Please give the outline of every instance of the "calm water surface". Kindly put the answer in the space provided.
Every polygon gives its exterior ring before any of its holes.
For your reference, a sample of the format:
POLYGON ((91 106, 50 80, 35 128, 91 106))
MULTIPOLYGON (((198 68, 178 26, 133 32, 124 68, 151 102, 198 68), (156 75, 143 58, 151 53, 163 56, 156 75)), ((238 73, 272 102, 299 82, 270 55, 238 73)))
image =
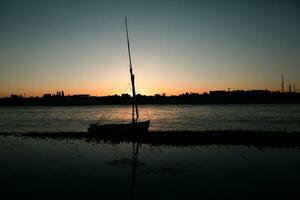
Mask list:
MULTIPOLYGON (((109 143, 93 143, 82 140, 33 139, 28 137, 6 136, 0 135, 0 199, 11 199, 15 197, 19 199, 107 199, 117 198, 126 199, 257 199, 266 198, 299 199, 300 161, 300 151, 296 148, 283 149, 262 147, 207 145, 186 147, 141 145, 139 149, 136 164, 133 163, 132 143, 113 144, 109 143)), ((300 105, 213 105, 183 106, 141 106, 141 112, 142 118, 151 118, 151 130, 169 130, 180 129, 201 130, 214 129, 293 130, 300 131, 300 105)), ((89 123, 94 122, 100 118, 103 123, 115 121, 125 121, 131 118, 129 106, 95 106, 93 107, 0 107, 0 132, 57 131, 85 131, 89 123)))
POLYGON ((142 145, 139 149, 136 170, 132 164, 132 143, 115 144, 103 143, 91 143, 81 140, 56 140, 36 139, 8 136, 0 136, 0 198, 5 199, 11 199, 15 197, 19 199, 110 199, 118 198, 125 199, 188 199, 192 198, 199 199, 259 199, 264 198, 299 199, 300 161, 300 150, 293 149, 260 148, 241 146, 218 146, 212 145, 187 147, 142 145))
MULTIPOLYGON (((170 105, 151 105, 147 106, 140 106, 141 119, 151 119, 150 130, 200 130, 233 129, 268 130, 277 130, 300 131, 300 105, 170 105)), ((0 107, 0 132, 21 132, 36 131, 43 132, 47 131, 51 132, 62 131, 86 131, 89 123, 93 123, 99 119, 103 123, 123 121, 131 121, 131 106, 84 106, 82 107, 0 107)))

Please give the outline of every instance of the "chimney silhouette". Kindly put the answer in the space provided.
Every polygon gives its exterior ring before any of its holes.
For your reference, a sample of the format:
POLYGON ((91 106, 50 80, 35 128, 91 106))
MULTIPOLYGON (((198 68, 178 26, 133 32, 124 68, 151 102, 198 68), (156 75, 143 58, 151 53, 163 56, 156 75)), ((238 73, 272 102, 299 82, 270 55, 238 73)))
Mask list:
POLYGON ((281 92, 284 93, 284 76, 282 72, 282 76, 281 87, 281 92))

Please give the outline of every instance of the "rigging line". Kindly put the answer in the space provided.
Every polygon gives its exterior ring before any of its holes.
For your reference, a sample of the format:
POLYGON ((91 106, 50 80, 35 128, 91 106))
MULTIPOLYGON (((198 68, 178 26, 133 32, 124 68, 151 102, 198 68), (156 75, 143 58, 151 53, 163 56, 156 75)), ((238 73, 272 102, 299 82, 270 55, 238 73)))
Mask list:
POLYGON ((126 89, 122 90, 122 94, 125 93, 127 93, 128 88, 130 87, 131 83, 129 83, 125 86, 127 87, 123 87, 126 89))
POLYGON ((129 37, 128 33, 127 18, 125 17, 126 34, 127 40, 128 55, 129 59, 129 63, 130 73, 132 88, 133 99, 132 110, 132 121, 133 123, 138 121, 139 115, 138 108, 136 100, 135 83, 135 76, 133 72, 131 57, 130 48, 129 37), (135 115, 134 111, 136 111, 136 117, 135 119, 135 115))
MULTIPOLYGON (((148 105, 146 104, 144 104, 143 107, 139 107, 140 111, 139 109, 139 113, 142 113, 142 117, 144 115, 146 115, 145 119, 150 119, 148 120, 152 119, 150 117, 149 108, 148 110, 148 105), (141 112, 142 111, 144 112, 141 112)), ((141 96, 143 95, 141 94, 140 94, 141 96)), ((142 118, 143 120, 143 117, 142 118)))
MULTIPOLYGON (((108 118, 109 118, 109 117, 107 113, 112 113, 110 112, 113 108, 111 105, 108 110, 104 113, 100 114, 100 116, 96 118, 98 118, 98 121, 97 119, 96 124, 99 124, 103 119, 108 118), (107 115, 108 117, 106 117, 107 115)), ((129 83, 124 87, 125 89, 121 90, 121 92, 122 90, 121 95, 124 93, 126 93, 126 92, 130 86, 130 83, 129 83)))

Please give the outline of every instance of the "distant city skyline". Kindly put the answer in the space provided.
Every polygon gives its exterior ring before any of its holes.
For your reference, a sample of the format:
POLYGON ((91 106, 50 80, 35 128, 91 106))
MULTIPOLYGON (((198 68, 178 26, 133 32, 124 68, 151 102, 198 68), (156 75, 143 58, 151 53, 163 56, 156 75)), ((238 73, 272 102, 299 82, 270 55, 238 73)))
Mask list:
POLYGON ((102 96, 126 93, 130 93, 130 82, 127 53, 124 16, 127 16, 132 50, 133 67, 136 78, 137 93, 148 95, 159 94, 176 95, 187 92, 203 93, 213 90, 246 90, 257 89, 275 91, 281 91, 282 72, 284 75, 285 91, 293 90, 300 85, 300 2, 295 0, 253 1, 240 0, 216 1, 201 0, 175 1, 158 0, 150 1, 116 1, 51 0, 37 1, 5 0, 0 2, 0 97, 12 95, 41 96, 46 93, 55 93, 63 90, 66 94, 90 94, 94 96, 102 96))
MULTIPOLYGON (((296 88, 295 84, 288 84, 287 89, 283 91, 281 87, 281 91, 277 90, 273 91, 274 90, 262 89, 264 90, 257 89, 241 90, 237 90, 229 88, 226 89, 228 90, 213 90, 202 92, 184 92, 176 94, 159 93, 147 94, 137 93, 137 95, 148 96, 169 96, 192 95, 202 95, 221 92, 221 93, 225 93, 246 92, 256 92, 277 93, 300 93, 296 88)), ((35 96, 28 94, 25 93, 21 94, 17 94, 13 93, 9 95, 4 96, 0 96, 0 98, 15 97, 22 98, 43 97, 71 97, 73 96, 98 97, 119 96, 127 95, 132 96, 131 91, 120 93, 111 94, 105 95, 95 95, 87 93, 69 93, 65 94, 65 91, 61 90, 63 91, 58 91, 51 93, 44 93, 40 95, 35 95, 35 96)))

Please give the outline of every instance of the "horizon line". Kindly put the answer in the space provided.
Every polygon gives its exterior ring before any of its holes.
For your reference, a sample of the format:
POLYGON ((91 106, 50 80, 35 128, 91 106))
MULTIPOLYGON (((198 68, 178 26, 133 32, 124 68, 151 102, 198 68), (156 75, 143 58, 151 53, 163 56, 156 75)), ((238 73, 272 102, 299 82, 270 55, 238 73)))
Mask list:
MULTIPOLYGON (((176 94, 168 94, 164 92, 160 93, 147 94, 137 93, 137 95, 146 96, 155 96, 157 95, 169 97, 172 96, 177 96, 191 94, 198 94, 202 95, 204 94, 208 94, 212 92, 236 92, 241 91, 245 92, 258 91, 266 91, 274 93, 300 93, 294 90, 290 91, 285 91, 283 92, 279 90, 259 89, 249 89, 245 90, 241 89, 237 89, 231 90, 230 88, 227 90, 212 90, 201 92, 195 92, 191 91, 187 92, 183 92, 176 94)), ((34 98, 38 97, 51 96, 59 96, 70 97, 74 96, 87 95, 90 97, 99 97, 118 96, 127 95, 132 96, 132 94, 128 93, 119 93, 103 95, 95 95, 87 93, 76 93, 64 95, 64 91, 62 89, 61 91, 57 91, 57 93, 45 93, 41 95, 26 95, 26 93, 22 94, 11 93, 10 95, 0 95, 0 98, 9 98, 13 96, 18 97, 26 98, 30 98, 34 97, 34 98)))

